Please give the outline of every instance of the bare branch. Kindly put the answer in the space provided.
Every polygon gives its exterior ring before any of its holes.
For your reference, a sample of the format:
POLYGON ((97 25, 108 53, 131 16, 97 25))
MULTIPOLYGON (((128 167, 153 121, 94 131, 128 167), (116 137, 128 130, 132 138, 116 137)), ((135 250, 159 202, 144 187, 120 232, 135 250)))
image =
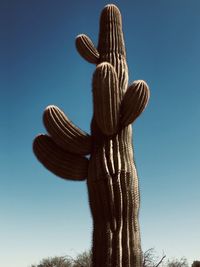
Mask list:
POLYGON ((166 255, 164 255, 161 259, 154 267, 158 267, 166 257, 166 255))

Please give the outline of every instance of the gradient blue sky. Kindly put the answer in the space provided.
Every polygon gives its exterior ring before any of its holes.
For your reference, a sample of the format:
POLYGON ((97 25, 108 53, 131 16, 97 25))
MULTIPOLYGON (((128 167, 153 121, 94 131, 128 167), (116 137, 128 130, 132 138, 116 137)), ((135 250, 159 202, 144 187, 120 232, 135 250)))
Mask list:
MULTIPOLYGON (((1 1, 1 49, 0 62, 1 87, 0 108, 0 159, 1 165, 0 194, 0 265, 6 267, 27 267, 45 257, 59 255, 74 255, 90 248, 91 242, 92 222, 88 204, 86 186, 84 182, 71 182, 60 179, 49 172, 37 161, 32 152, 32 140, 37 133, 45 132, 42 122, 42 112, 47 105, 54 104, 62 108, 73 122, 84 130, 89 132, 92 113, 91 79, 95 66, 88 63, 79 56, 75 49, 74 40, 79 33, 87 33, 96 44, 98 36, 98 23, 101 10, 109 2, 101 0, 96 1, 82 0, 67 1, 39 0, 9 0, 1 1)), ((128 58, 130 82, 136 79, 145 79, 151 88, 151 99, 148 107, 141 117, 134 124, 134 136, 135 156, 140 179, 141 195, 141 209, 140 216, 143 250, 154 247, 161 256, 163 250, 168 257, 185 257, 191 262, 195 259, 200 259, 200 104, 200 89, 199 85, 200 69, 200 15, 200 1, 196 0, 151 0, 125 0, 121 1, 112 1, 121 9, 128 58)))

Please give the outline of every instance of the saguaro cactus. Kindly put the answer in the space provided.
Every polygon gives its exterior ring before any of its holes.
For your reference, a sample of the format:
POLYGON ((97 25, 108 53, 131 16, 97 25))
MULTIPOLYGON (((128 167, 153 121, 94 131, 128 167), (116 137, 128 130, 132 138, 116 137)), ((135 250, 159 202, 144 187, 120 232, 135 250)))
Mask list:
POLYGON ((131 123, 140 115, 146 106, 149 98, 149 90, 147 84, 141 80, 135 81, 128 87, 128 72, 122 28, 121 11, 113 4, 105 6, 101 14, 100 23, 99 43, 96 49, 89 37, 83 34, 76 37, 76 47, 81 56, 88 61, 97 65, 93 75, 93 105, 94 113, 91 124, 91 136, 77 128, 57 106, 48 106, 44 112, 43 121, 49 135, 38 135, 34 141, 33 147, 35 154, 41 163, 52 172, 63 178, 75 180, 87 180, 89 199, 93 222, 92 262, 94 267, 140 267, 142 263, 139 222, 138 221, 139 204, 140 204, 137 172, 133 158, 132 135, 131 123), (90 153, 90 157, 84 157, 90 153))

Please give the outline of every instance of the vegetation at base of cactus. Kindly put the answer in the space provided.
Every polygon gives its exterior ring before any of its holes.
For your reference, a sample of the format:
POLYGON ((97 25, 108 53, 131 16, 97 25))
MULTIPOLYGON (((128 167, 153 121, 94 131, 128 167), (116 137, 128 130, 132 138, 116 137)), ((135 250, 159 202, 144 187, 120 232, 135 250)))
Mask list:
MULTIPOLYGON (((46 258, 40 261, 41 262, 37 265, 31 265, 31 267, 92 267, 92 256, 91 251, 86 251, 84 252, 79 254, 75 257, 67 256, 63 256, 50 258, 46 258)), ((157 267, 161 266, 166 267, 189 267, 188 260, 184 257, 183 257, 179 259, 170 259, 166 260, 166 256, 164 253, 160 258, 156 253, 156 252, 154 248, 150 248, 144 252, 143 257, 142 267, 157 267)), ((199 267, 200 262, 198 261, 194 261, 191 267, 199 267)))
POLYGON ((99 60, 99 53, 92 42, 88 36, 84 34, 81 34, 76 37, 76 46, 77 50, 82 57, 90 63, 97 64, 99 60))
POLYGON ((160 266, 161 262, 162 264, 165 259, 166 259, 166 256, 163 252, 163 255, 160 259, 157 255, 156 257, 155 249, 153 248, 151 248, 147 250, 143 253, 143 258, 142 267, 156 267, 160 266))
POLYGON ((145 81, 139 80, 138 80, 129 86, 124 96, 121 107, 121 125, 126 126, 134 122, 134 121, 143 111, 147 105, 149 99, 150 93, 148 86, 145 81))
POLYGON ((87 179, 88 193, 93 222, 92 267, 142 267, 142 254, 140 236, 139 220, 138 216, 140 204, 139 187, 137 172, 134 159, 132 141, 132 129, 130 124, 141 114, 147 104, 149 96, 149 90, 147 84, 143 81, 137 81, 128 87, 128 71, 122 27, 122 18, 119 10, 114 4, 106 5, 101 14, 98 48, 96 49, 91 40, 85 35, 79 35, 76 39, 76 47, 81 56, 91 63, 97 64, 93 77, 93 95, 94 113, 91 125, 91 138, 72 124, 60 109, 54 106, 48 107, 44 113, 44 123, 50 136, 44 135, 39 136, 35 139, 33 147, 35 153, 40 162, 54 173, 62 177, 77 180, 87 179), (92 153, 88 161, 83 155, 92 153))
POLYGON ((187 259, 184 257, 180 258, 182 259, 172 258, 174 259, 169 259, 166 264, 167 266, 168 267, 189 267, 189 265, 187 259))
POLYGON ((91 260, 92 259, 91 255, 91 251, 84 251, 86 252, 79 253, 76 257, 72 257, 67 255, 66 256, 54 257, 50 257, 42 259, 39 264, 35 265, 36 264, 29 266, 32 267, 92 267, 92 263, 91 260))
POLYGON ((35 138, 33 145, 33 149, 35 154, 40 162, 49 170, 55 174, 62 178, 76 180, 85 180, 88 174, 88 159, 82 156, 79 156, 75 154, 69 153, 60 148, 52 139, 52 138, 46 135, 40 135, 35 138))
POLYGON ((119 119, 120 102, 119 97, 118 80, 116 72, 113 66, 110 63, 104 62, 97 66, 93 76, 93 94, 94 112, 94 116, 97 123, 101 131, 106 135, 111 135, 117 132, 118 129, 119 119))
POLYGON ((85 155, 90 154, 91 150, 91 137, 87 134, 74 125, 61 110, 57 107, 53 105, 51 105, 46 108, 44 112, 43 117, 44 124, 48 132, 54 141, 56 143, 63 149, 70 152, 82 155, 85 155))
POLYGON ((66 259, 65 257, 48 257, 50 258, 46 258, 40 261, 41 262, 37 265, 31 265, 31 267, 74 267, 70 259, 66 259))

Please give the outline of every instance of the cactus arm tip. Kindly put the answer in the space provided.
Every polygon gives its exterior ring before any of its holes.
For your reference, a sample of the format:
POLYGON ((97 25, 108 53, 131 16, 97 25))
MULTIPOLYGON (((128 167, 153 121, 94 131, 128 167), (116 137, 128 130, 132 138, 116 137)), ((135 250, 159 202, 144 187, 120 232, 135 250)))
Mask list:
POLYGON ((94 116, 97 123, 102 132, 106 135, 112 135, 116 133, 118 129, 119 115, 119 111, 120 103, 119 94, 118 79, 117 74, 114 68, 111 64, 107 62, 103 62, 97 66, 93 76, 93 92, 94 112, 94 116))
POLYGON ((87 134, 81 130, 70 121, 64 113, 64 112, 54 105, 49 105, 45 110, 43 114, 43 121, 46 128, 48 132, 54 141, 59 146, 66 151, 81 155, 85 155, 90 154, 91 150, 92 143, 91 140, 91 136, 87 134))
POLYGON ((91 40, 87 35, 83 34, 80 34, 76 37, 75 42, 77 50, 82 57, 90 63, 97 64, 99 60, 99 53, 91 40))
POLYGON ((63 150, 54 142, 50 136, 41 134, 34 139, 33 146, 33 151, 38 160, 50 171, 56 175, 62 178, 76 181, 81 181, 86 179, 88 170, 88 161, 85 157, 76 155, 71 153, 69 153, 63 150))
POLYGON ((137 117, 143 112, 147 105, 149 100, 150 95, 150 91, 148 86, 146 82, 142 80, 137 80, 130 85, 127 90, 122 101, 121 110, 121 123, 124 127, 134 122, 137 117))

